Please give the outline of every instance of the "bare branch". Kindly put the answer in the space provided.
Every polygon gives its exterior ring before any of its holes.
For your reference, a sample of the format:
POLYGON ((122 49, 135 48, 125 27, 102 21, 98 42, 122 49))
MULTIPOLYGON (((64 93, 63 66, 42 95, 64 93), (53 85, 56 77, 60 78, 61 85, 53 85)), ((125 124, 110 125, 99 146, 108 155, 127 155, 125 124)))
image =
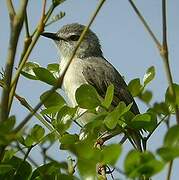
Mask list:
POLYGON ((8 10, 10 19, 12 21, 14 17, 16 14, 12 1, 13 0, 6 0, 8 10))
POLYGON ((8 9, 9 9, 11 14, 13 13, 13 19, 11 19, 11 28, 9 44, 7 59, 7 61, 5 69, 4 80, 4 86, 2 94, 1 103, 0 116, 0 120, 3 121, 7 119, 9 114, 9 110, 8 105, 9 101, 10 87, 13 69, 15 57, 16 52, 17 44, 22 27, 23 23, 25 10, 27 5, 28 0, 21 0, 20 8, 16 15, 14 17, 14 13, 12 3, 11 1, 7 1, 8 9))
POLYGON ((146 21, 140 12, 137 8, 134 2, 132 1, 134 0, 128 0, 130 4, 139 18, 149 34, 152 38, 156 45, 159 50, 161 49, 161 45, 157 38, 156 37, 146 21))

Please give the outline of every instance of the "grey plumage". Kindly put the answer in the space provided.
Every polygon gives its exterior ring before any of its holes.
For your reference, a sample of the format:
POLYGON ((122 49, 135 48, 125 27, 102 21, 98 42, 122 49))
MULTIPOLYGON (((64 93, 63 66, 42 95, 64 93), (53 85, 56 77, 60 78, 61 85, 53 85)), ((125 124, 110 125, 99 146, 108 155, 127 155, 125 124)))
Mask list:
MULTIPOLYGON (((74 58, 71 63, 64 77, 63 81, 63 85, 66 92, 73 106, 76 106, 75 93, 76 89, 81 85, 87 83, 93 85, 96 89, 101 97, 104 98, 107 88, 110 84, 114 84, 114 98, 112 102, 113 106, 117 106, 120 101, 124 101, 127 105, 133 103, 131 110, 134 114, 139 114, 139 110, 132 96, 128 90, 127 86, 123 78, 115 68, 104 58, 98 38, 90 29, 89 29, 76 53, 74 58)), ((72 23, 74 24, 69 24, 64 26, 56 33, 44 33, 43 35, 50 38, 54 40, 57 47, 60 53, 61 61, 60 65, 61 69, 65 68, 66 64, 70 59, 75 48, 78 40, 85 26, 81 25, 77 23, 72 23)), ((86 120, 87 116, 86 116, 81 120, 84 124, 89 121, 86 120)), ((134 140, 139 147, 140 142, 138 140, 134 140)), ((131 135, 136 137, 139 135, 135 134, 131 135)))

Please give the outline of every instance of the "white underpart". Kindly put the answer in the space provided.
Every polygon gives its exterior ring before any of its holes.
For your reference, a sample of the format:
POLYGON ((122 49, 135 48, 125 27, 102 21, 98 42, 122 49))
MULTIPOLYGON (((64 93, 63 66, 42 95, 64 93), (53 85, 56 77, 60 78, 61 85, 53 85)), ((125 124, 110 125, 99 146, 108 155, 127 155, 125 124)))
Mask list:
MULTIPOLYGON (((74 107, 77 105, 75 97, 75 93, 78 87, 82 86, 81 85, 86 83, 87 85, 87 82, 84 77, 82 73, 83 69, 84 61, 79 58, 74 58, 70 64, 65 74, 63 81, 63 87, 66 94, 69 99, 70 102, 73 107, 74 107)), ((91 113, 85 113, 83 116, 78 119, 78 121, 81 125, 85 125, 91 119, 92 115, 91 113)), ((60 63, 60 72, 62 73, 66 67, 68 63, 69 59, 62 59, 60 63)), ((85 109, 79 108, 78 113, 78 115, 80 115, 86 111, 85 109)))

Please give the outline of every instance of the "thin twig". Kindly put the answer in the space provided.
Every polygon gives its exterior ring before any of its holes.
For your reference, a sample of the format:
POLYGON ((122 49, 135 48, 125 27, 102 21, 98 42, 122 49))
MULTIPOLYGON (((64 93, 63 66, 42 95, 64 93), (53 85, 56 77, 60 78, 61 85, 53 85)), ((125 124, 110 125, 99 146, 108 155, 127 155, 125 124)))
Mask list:
MULTIPOLYGON (((19 65, 14 78, 13 79, 11 83, 11 91, 9 101, 8 109, 10 109, 12 104, 13 99, 15 92, 17 84, 19 79, 20 73, 22 69, 27 61, 29 56, 35 45, 37 41, 40 36, 41 32, 43 32, 44 27, 47 20, 48 20, 49 16, 47 18, 44 14, 45 7, 46 1, 44 0, 44 3, 42 7, 42 14, 41 19, 36 29, 37 29, 36 33, 31 36, 25 40, 24 44, 24 48, 20 58, 19 65), (46 20, 46 21, 44 20, 45 18, 46 20), (32 38, 33 36, 33 40, 32 38)), ((52 10, 51 14, 53 12, 52 10)), ((53 9, 54 11, 54 8, 53 9)))
POLYGON ((10 87, 13 69, 14 65, 15 57, 16 52, 17 44, 22 27, 24 18, 25 11, 27 4, 28 1, 26 0, 21 1, 20 8, 16 15, 12 18, 11 18, 13 6, 9 7, 12 3, 11 1, 7 1, 8 9, 9 11, 10 9, 9 15, 10 13, 10 20, 11 28, 9 44, 7 59, 6 68, 5 66, 4 83, 4 87, 2 92, 1 103, 0 116, 0 120, 3 121, 7 119, 9 114, 8 104, 9 102, 10 87))
MULTIPOLYGON (((101 0, 95 11, 92 16, 88 24, 83 31, 77 43, 77 45, 73 52, 73 53, 66 67, 62 73, 62 74, 58 80, 57 85, 53 87, 49 90, 49 95, 45 98, 44 99, 44 100, 38 103, 33 109, 33 113, 28 114, 24 119, 19 125, 17 128, 19 130, 25 125, 38 110, 42 105, 51 95, 56 89, 62 86, 63 79, 66 72, 71 62, 74 57, 76 52, 80 45, 86 33, 94 20, 102 6, 105 1, 106 0, 101 0)), ((19 68, 18 73, 20 73, 22 68, 25 63, 19 68)), ((26 60, 26 57, 23 58, 26 60)))
POLYGON ((14 17, 16 14, 12 1, 13 0, 6 0, 8 10, 11 21, 12 21, 14 17))
POLYGON ((173 97, 175 101, 175 105, 176 119, 178 125, 179 123, 179 111, 178 107, 176 103, 176 94, 173 86, 173 82, 172 75, 169 63, 169 58, 168 54, 169 54, 168 50, 167 35, 167 24, 166 7, 166 0, 162 0, 162 14, 163 30, 163 41, 162 45, 163 45, 161 50, 160 52, 161 56, 163 59, 164 64, 166 73, 169 86, 169 91, 170 93, 173 97))
POLYGON ((173 165, 173 161, 172 159, 169 163, 168 171, 166 180, 170 180, 171 176, 172 169, 173 165))
POLYGON ((27 9, 25 12, 25 26, 26 34, 26 38, 29 38, 30 36, 29 27, 28 22, 27 9))
POLYGON ((149 34, 152 38, 156 45, 159 50, 161 50, 161 44, 160 43, 153 32, 148 24, 140 12, 137 8, 134 2, 132 1, 134 0, 128 0, 130 4, 139 18, 149 34))
MULTIPOLYGON (((24 156, 26 153, 20 146, 18 142, 16 143, 16 147, 24 156)), ((35 167, 39 167, 39 166, 29 155, 27 158, 35 167)))
POLYGON ((154 132, 158 127, 168 116, 169 115, 167 115, 163 117, 156 126, 145 139, 146 142, 150 137, 151 137, 154 132))

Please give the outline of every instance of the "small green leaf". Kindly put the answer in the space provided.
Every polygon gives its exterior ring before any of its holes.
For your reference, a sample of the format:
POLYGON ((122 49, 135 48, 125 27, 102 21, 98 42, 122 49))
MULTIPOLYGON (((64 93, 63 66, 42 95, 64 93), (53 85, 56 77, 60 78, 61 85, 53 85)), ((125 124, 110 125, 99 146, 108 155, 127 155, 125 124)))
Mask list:
POLYGON ((10 171, 12 171, 13 167, 12 165, 8 164, 0 164, 0 175, 8 173, 10 171))
POLYGON ((55 63, 51 64, 48 64, 47 69, 53 74, 56 79, 59 78, 60 69, 59 68, 59 64, 55 63))
POLYGON ((27 62, 24 66, 21 72, 22 75, 29 79, 35 80, 39 80, 38 79, 35 74, 33 70, 34 68, 38 68, 39 66, 39 64, 32 62, 27 62))
POLYGON ((61 107, 66 103, 64 99, 61 95, 56 92, 51 93, 51 91, 47 91, 43 93, 40 97, 40 99, 43 103, 45 107, 49 108, 50 107, 56 106, 61 107), (48 100, 45 100, 46 99, 48 100))
POLYGON ((122 101, 120 102, 119 102, 118 106, 114 108, 114 110, 107 115, 104 120, 105 125, 110 129, 114 129, 118 123, 119 122, 119 118, 127 112, 129 111, 132 105, 132 103, 130 104, 126 107, 125 103, 122 101))
POLYGON ((55 7, 59 5, 65 1, 66 0, 52 0, 53 6, 55 7))
POLYGON ((170 88, 168 86, 165 96, 165 101, 168 106, 171 113, 175 113, 175 109, 176 105, 179 106, 179 86, 178 84, 174 84, 172 85, 175 92, 176 98, 175 100, 174 97, 172 93, 170 88))
POLYGON ((79 139, 78 135, 74 134, 75 135, 71 134, 66 134, 63 136, 62 137, 60 140, 61 143, 64 144, 73 144, 78 141, 79 141, 79 139))
POLYGON ((16 121, 15 116, 10 116, 7 120, 0 123, 0 134, 4 135, 6 133, 10 132, 13 128, 15 124, 16 121))
POLYGON ((163 160, 167 162, 173 160, 178 157, 179 157, 179 149, 178 148, 168 147, 161 147, 163 148, 159 148, 157 151, 157 153, 161 156, 163 160))
POLYGON ((83 179, 86 179, 95 180, 97 175, 96 170, 96 168, 97 162, 91 159, 78 159, 77 167, 78 167, 80 174, 83 179))
POLYGON ((71 125, 72 121, 77 109, 76 107, 74 108, 69 107, 67 106, 63 106, 59 111, 57 115, 57 118, 54 122, 53 120, 53 124, 56 129, 61 134, 65 133, 67 129, 69 129, 71 125))
POLYGON ((43 136, 44 136, 45 132, 44 127, 43 129, 40 125, 36 124, 32 129, 30 134, 28 135, 27 136, 25 140, 23 141, 25 142, 22 141, 23 144, 28 147, 32 146, 35 142, 36 142, 36 143, 40 141, 43 136))
POLYGON ((143 92, 139 95, 139 98, 144 102, 148 104, 151 100, 152 98, 152 92, 147 90, 143 92))
POLYGON ((151 122, 151 115, 149 113, 145 113, 143 114, 139 114, 137 115, 131 120, 130 125, 132 127, 135 129, 141 129, 149 127, 151 122))
POLYGON ((154 155, 150 152, 145 151, 143 153, 136 150, 133 150, 129 152, 125 159, 124 164, 125 171, 127 175, 131 178, 134 178, 141 177, 144 175, 149 178, 150 177, 156 174, 162 170, 164 166, 164 163, 156 159, 154 155))
POLYGON ((170 147, 177 148, 179 151, 179 126, 177 125, 174 126, 170 128, 169 129, 166 135, 165 134, 164 142, 164 146, 166 147, 170 147))
POLYGON ((115 165, 115 164, 117 161, 121 153, 122 149, 120 145, 118 144, 110 144, 112 145, 104 146, 104 149, 103 147, 101 154, 102 152, 102 162, 105 164, 115 165))
POLYGON ((29 180, 30 177, 32 172, 32 168, 30 164, 26 161, 24 161, 24 160, 14 156, 8 161, 9 162, 7 163, 13 167, 13 171, 9 171, 11 172, 6 174, 6 179, 12 179, 12 176, 14 180, 15 179, 21 180, 21 179, 25 180, 29 180))
POLYGON ((58 113, 62 107, 63 106, 51 106, 51 107, 44 109, 40 112, 42 115, 48 115, 52 116, 52 117, 56 115, 56 113, 58 113))
POLYGON ((42 67, 37 67, 39 68, 34 68, 33 70, 36 76, 39 80, 48 84, 54 86, 57 84, 57 80, 50 71, 42 67))
POLYGON ((93 86, 86 84, 81 85, 76 91, 75 96, 77 102, 79 106, 80 107, 86 109, 91 109, 95 108, 100 105, 100 101, 98 97, 98 95, 96 90, 93 86))
POLYGON ((36 142, 40 141, 43 136, 44 136, 45 132, 44 128, 43 128, 39 125, 36 124, 33 128, 31 132, 31 136, 34 140, 36 142))
POLYGON ((143 78, 143 80, 144 86, 145 86, 154 79, 155 75, 155 70, 154 66, 152 66, 148 68, 143 78))
POLYGON ((143 90, 143 86, 141 85, 140 80, 141 79, 137 78, 132 80, 131 80, 128 85, 128 88, 133 97, 135 97, 139 95, 142 91, 143 90))
POLYGON ((169 115, 170 114, 167 104, 163 102, 158 103, 156 102, 153 107, 154 111, 155 112, 160 115, 169 115))
POLYGON ((104 99, 102 103, 102 107, 103 106, 108 109, 110 106, 113 100, 114 90, 114 85, 112 84, 108 86, 106 94, 104 99))
MULTIPOLYGON (((50 163, 43 165, 35 169, 31 176, 30 180, 36 180, 38 178, 39 178, 38 180, 51 179, 49 180, 61 179, 57 177, 60 177, 61 173, 61 169, 67 171, 67 169, 68 167, 66 162, 60 162, 62 163, 54 162, 50 162, 50 163)), ((71 180, 73 179, 68 179, 71 180)))
POLYGON ((9 160, 14 156, 17 151, 18 150, 11 149, 10 150, 6 150, 4 154, 4 156, 2 162, 5 162, 9 160))

